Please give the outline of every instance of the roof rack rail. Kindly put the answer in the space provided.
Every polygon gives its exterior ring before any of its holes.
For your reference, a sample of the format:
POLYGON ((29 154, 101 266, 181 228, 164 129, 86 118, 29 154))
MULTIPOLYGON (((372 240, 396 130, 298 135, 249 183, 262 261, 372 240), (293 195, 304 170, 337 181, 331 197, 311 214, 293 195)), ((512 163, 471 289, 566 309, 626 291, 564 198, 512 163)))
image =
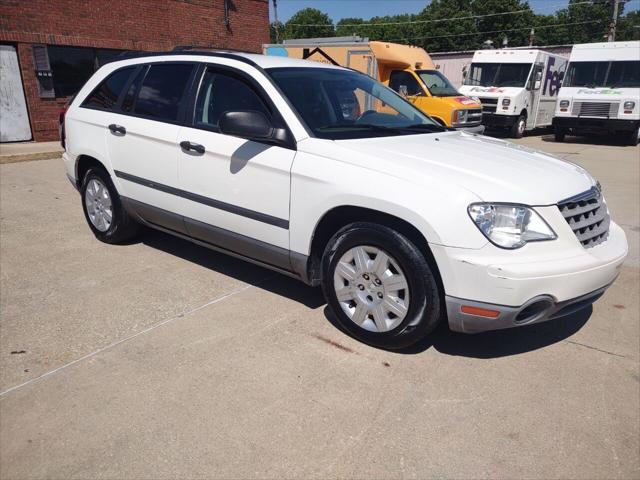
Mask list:
POLYGON ((213 49, 209 51, 189 50, 165 51, 124 51, 113 58, 105 62, 105 64, 117 61, 139 58, 149 57, 166 56, 193 55, 210 56, 226 58, 237 60, 251 65, 255 67, 259 66, 251 59, 238 53, 246 53, 241 51, 225 50, 218 49, 214 50, 213 49))
POLYGON ((247 53, 254 54, 257 52, 241 49, 230 48, 222 47, 211 46, 188 45, 178 45, 173 48, 172 52, 198 51, 205 52, 226 52, 247 53))

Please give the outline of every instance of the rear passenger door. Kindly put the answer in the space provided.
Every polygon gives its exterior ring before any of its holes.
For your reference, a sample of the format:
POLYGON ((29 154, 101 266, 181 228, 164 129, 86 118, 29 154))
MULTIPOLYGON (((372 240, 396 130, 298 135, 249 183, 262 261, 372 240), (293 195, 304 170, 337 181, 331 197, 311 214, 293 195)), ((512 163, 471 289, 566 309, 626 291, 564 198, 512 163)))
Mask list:
POLYGON ((140 215, 148 221, 178 231, 185 230, 180 216, 168 214, 176 212, 178 197, 172 192, 178 185, 178 153, 177 139, 184 113, 184 98, 192 80, 196 65, 192 63, 178 62, 162 62, 142 66, 127 86, 119 111, 113 113, 107 127, 107 143, 110 159, 114 169, 121 195, 134 201, 132 205, 140 215))
POLYGON ((239 70, 228 67, 207 66, 194 84, 199 85, 191 111, 192 117, 178 135, 178 142, 190 142, 203 148, 201 152, 182 150, 179 156, 179 170, 180 188, 187 193, 181 209, 190 235, 267 263, 279 265, 285 254, 288 262, 289 229, 290 172, 296 149, 221 134, 217 125, 223 113, 230 111, 252 110, 262 112, 275 126, 286 128, 286 124, 262 88, 253 78, 239 70), (270 256, 270 252, 276 252, 276 258, 270 256))

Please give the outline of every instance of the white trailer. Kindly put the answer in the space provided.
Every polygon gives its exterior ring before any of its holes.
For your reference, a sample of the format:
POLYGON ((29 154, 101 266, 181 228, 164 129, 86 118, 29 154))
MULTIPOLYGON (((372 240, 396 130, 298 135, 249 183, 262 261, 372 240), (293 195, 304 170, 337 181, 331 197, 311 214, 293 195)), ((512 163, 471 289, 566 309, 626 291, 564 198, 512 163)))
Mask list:
POLYGON ((566 134, 570 133, 577 134, 598 133, 603 134, 625 134, 627 144, 635 145, 639 142, 640 131, 640 41, 583 44, 575 45, 570 56, 570 63, 559 95, 553 124, 555 132, 556 141, 563 141, 566 134))
POLYGON ((512 137, 520 138, 526 130, 552 125, 557 95, 568 63, 567 58, 537 49, 501 49, 499 50, 480 50, 475 52, 471 65, 465 73, 464 83, 460 90, 462 94, 479 99, 482 104, 483 115, 482 122, 487 128, 497 128, 508 129, 512 137))

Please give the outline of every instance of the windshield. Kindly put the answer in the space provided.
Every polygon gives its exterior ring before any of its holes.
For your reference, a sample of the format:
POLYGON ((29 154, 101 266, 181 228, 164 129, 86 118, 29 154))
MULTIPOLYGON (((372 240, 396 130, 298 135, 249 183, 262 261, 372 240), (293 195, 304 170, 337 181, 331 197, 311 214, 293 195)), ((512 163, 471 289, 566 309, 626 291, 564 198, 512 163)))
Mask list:
POLYGON ((474 85, 488 87, 524 87, 527 81, 532 65, 531 63, 472 63, 469 74, 466 78, 464 84, 467 85, 474 85))
POLYGON ((604 61, 600 62, 570 62, 563 85, 569 87, 620 87, 635 88, 640 87, 640 61, 604 61))
POLYGON ((301 67, 303 68, 277 68, 268 70, 269 74, 316 137, 331 139, 346 139, 426 133, 445 130, 439 125, 393 91, 364 74, 347 70, 301 67))
POLYGON ((432 95, 438 97, 455 96, 459 96, 460 94, 444 75, 435 70, 423 70, 416 72, 424 83, 432 95))

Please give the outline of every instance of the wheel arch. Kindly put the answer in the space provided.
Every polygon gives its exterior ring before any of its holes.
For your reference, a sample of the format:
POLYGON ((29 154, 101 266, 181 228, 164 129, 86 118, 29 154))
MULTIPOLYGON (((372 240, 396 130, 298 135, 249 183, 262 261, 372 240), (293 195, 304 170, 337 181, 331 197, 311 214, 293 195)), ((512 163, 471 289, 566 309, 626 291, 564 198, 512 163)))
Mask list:
POLYGON ((108 170, 104 162, 101 161, 94 156, 86 154, 81 154, 76 158, 75 165, 75 173, 76 185, 79 189, 82 185, 82 181, 87 171, 92 167, 99 167, 103 169, 108 172, 108 170))
POLYGON ((341 205, 333 208, 325 213, 317 223, 312 236, 308 261, 308 272, 309 284, 318 285, 321 280, 321 259, 327 244, 333 235, 339 230, 347 225, 357 222, 367 222, 385 226, 393 229, 405 236, 418 247, 433 270, 440 291, 444 292, 443 284, 438 266, 427 240, 421 231, 408 221, 397 216, 381 211, 364 207, 349 205, 341 205))

